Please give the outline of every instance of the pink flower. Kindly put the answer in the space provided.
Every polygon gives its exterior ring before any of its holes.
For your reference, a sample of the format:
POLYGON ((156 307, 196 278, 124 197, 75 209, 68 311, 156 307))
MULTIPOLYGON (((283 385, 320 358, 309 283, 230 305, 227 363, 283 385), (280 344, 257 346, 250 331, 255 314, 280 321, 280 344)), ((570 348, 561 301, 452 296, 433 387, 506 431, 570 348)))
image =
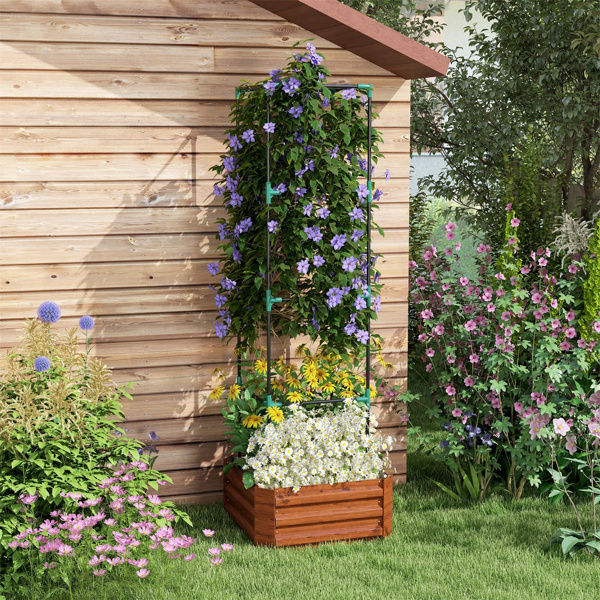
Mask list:
POLYGON ((43 566, 45 567, 43 568, 50 569, 54 568, 58 565, 55 563, 49 562, 45 562, 43 566))
POLYGON ((106 574, 106 569, 99 569, 97 570, 93 570, 93 575, 96 576, 100 577, 106 574))
POLYGON ((160 504, 161 502, 161 500, 159 496, 155 495, 148 495, 148 501, 153 504, 156 505, 160 504))
POLYGON ((522 403, 518 402, 515 402, 514 405, 515 411, 520 414, 523 410, 523 408, 522 403))
POLYGON ((409 263, 409 268, 410 270, 414 270, 418 266, 416 262, 412 260, 410 260, 409 263))
POLYGON ((449 355, 447 358, 447 362, 450 364, 451 364, 455 363, 456 359, 457 358, 453 355, 449 355))
POLYGON ((433 317, 433 313, 431 310, 427 309, 426 309, 422 311, 420 315, 422 319, 427 320, 433 317))
POLYGON ((530 435, 532 440, 536 439, 542 428, 548 424, 550 420, 550 415, 540 415, 539 413, 534 415, 529 425, 530 427, 530 435))
POLYGON ((577 336, 576 331, 572 326, 565 331, 565 336, 570 339, 571 339, 577 336))
POLYGON ((542 301, 543 297, 542 293, 536 292, 532 295, 532 301, 534 304, 538 304, 542 301))
POLYGON ((224 543, 220 545, 224 551, 232 551, 234 546, 232 544, 224 543))
POLYGON ((447 232, 446 235, 446 239, 450 241, 454 240, 455 236, 456 235, 452 232, 447 232))
POLYGON ((215 531, 208 529, 203 529, 203 534, 207 537, 212 537, 215 533, 215 531))
POLYGON ((184 556, 184 560, 189 561, 191 561, 196 556, 195 553, 194 553, 184 556))
POLYGON ((221 549, 219 548, 211 548, 208 550, 208 554, 211 556, 216 556, 220 555, 221 551, 221 549))
POLYGON ((223 560, 223 558, 221 557, 214 557, 210 559, 211 566, 218 566, 222 564, 223 560))
POLYGON ((575 438, 572 434, 571 436, 567 436, 565 448, 568 450, 571 456, 577 451, 577 447, 575 443, 575 438))
POLYGON ((540 266, 546 266, 548 261, 543 257, 541 257, 538 262, 540 266))
POLYGON ((510 211, 512 208, 512 203, 508 203, 510 204, 507 204, 506 208, 506 212, 510 212, 510 211))
POLYGON ((560 345, 561 350, 564 351, 568 351, 572 349, 573 347, 571 344, 565 341, 563 341, 560 345))
POLYGON ((150 571, 148 569, 143 568, 136 571, 136 573, 140 578, 144 578, 148 576, 150 573, 150 571))
POLYGON ((437 335, 441 335, 443 334, 445 330, 443 325, 439 324, 435 326, 435 331, 437 335))
POLYGON ((445 255, 447 256, 451 256, 452 254, 452 249, 450 247, 446 247, 444 250, 445 255))
POLYGON ((446 393, 450 396, 452 396, 456 394, 456 390, 452 385, 448 385, 445 389, 446 393))
POLYGON ((570 429, 570 427, 562 417, 558 419, 553 419, 553 423, 556 434, 562 437, 566 435, 570 429))
POLYGON ((469 283, 469 279, 465 277, 461 277, 459 280, 461 286, 466 287, 469 283))
POLYGON ((426 355, 431 358, 432 357, 435 355, 435 350, 432 348, 428 348, 426 351, 426 355))
POLYGON ((98 556, 94 555, 90 561, 88 561, 88 565, 92 566, 96 566, 104 561, 106 557, 103 555, 98 556))
POLYGON ((479 363, 480 359, 479 355, 478 355, 474 353, 469 356, 469 358, 470 362, 475 364, 478 363, 479 363))
POLYGON ((455 248, 457 252, 460 251, 461 247, 461 242, 458 242, 455 247, 455 248))
POLYGON ((595 323, 594 321, 593 328, 594 332, 599 333, 600 333, 600 321, 596 321, 595 323))
POLYGON ((495 308, 496 308, 494 304, 493 303, 489 303, 487 306, 487 311, 490 312, 494 312, 495 308))
POLYGON ((520 224, 520 220, 517 218, 513 218, 511 221, 511 226, 514 227, 518 227, 520 224))
POLYGON ((474 385, 475 381, 474 377, 468 376, 469 377, 465 378, 464 383, 467 387, 471 387, 474 385))
POLYGON ((476 329, 476 324, 474 320, 469 320, 464 326, 465 329, 470 332, 476 329))
POLYGON ((455 229, 457 225, 456 224, 452 222, 448 222, 445 226, 445 230, 449 232, 451 232, 455 229))
POLYGON ((567 320, 569 321, 573 321, 575 318, 575 314, 572 308, 568 313, 567 316, 567 320))
POLYGON ((462 415, 462 410, 457 408, 454 408, 452 412, 453 417, 458 418, 462 415))

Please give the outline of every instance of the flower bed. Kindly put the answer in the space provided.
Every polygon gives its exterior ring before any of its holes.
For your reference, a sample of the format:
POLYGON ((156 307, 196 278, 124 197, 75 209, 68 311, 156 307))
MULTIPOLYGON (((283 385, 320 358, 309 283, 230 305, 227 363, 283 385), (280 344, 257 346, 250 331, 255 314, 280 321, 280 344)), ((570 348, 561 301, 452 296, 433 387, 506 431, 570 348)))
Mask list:
POLYGON ((329 541, 386 537, 392 533, 392 490, 393 478, 389 476, 371 480, 319 485, 305 486, 295 493, 292 488, 265 489, 256 486, 246 489, 243 482, 241 470, 233 466, 224 478, 224 507, 239 527, 243 529, 256 545, 266 545, 279 547, 312 544, 329 541))

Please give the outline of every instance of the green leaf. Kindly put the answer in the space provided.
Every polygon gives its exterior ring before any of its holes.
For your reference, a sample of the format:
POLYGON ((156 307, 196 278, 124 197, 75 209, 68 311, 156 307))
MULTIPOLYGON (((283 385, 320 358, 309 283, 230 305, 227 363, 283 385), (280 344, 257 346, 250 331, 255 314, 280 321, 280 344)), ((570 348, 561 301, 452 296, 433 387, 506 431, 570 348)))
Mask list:
POLYGON ((244 471, 243 475, 242 476, 242 480, 245 488, 248 489, 254 486, 254 479, 253 472, 249 471, 244 471))
POLYGON ((582 542, 580 538, 569 536, 564 538, 561 545, 563 554, 569 554, 573 548, 578 544, 582 542))

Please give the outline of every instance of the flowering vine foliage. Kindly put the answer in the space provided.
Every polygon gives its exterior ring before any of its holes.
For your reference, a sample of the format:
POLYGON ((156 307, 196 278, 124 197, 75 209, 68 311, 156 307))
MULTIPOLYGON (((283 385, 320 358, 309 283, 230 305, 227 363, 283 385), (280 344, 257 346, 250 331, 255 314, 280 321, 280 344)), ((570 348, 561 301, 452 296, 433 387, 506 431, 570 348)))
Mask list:
MULTIPOLYGON (((478 249, 478 278, 474 282, 460 275, 460 246, 452 243, 442 251, 434 247, 426 248, 423 258, 424 273, 413 279, 411 292, 420 313, 419 340, 422 344, 423 357, 434 393, 434 405, 427 412, 447 433, 441 444, 441 457, 453 472, 459 489, 467 478, 470 486, 479 490, 477 496, 482 497, 493 477, 499 477, 518 500, 527 481, 539 486, 541 472, 550 465, 552 458, 542 433, 551 420, 572 424, 574 415, 599 388, 600 357, 596 334, 600 333, 600 315, 596 314, 589 326, 591 334, 577 322, 583 311, 583 290, 587 277, 583 267, 588 258, 574 255, 564 269, 550 270, 551 248, 542 248, 532 253, 528 262, 517 260, 519 219, 508 206, 506 246, 499 257, 494 258, 489 246, 481 244, 478 249)), ((448 241, 453 241, 455 224, 446 225, 448 241)), ((584 424, 597 422, 598 415, 589 415, 584 424)), ((406 393, 405 400, 414 401, 414 396, 406 393)), ((594 435, 598 428, 594 425, 588 430, 594 435)), ((417 427, 411 431, 421 437, 417 427)))
MULTIPOLYGON (((207 266, 211 274, 221 280, 211 288, 216 292, 215 303, 220 315, 215 325, 217 335, 228 340, 240 335, 239 351, 252 350, 266 324, 267 229, 270 235, 272 296, 286 299, 272 308, 272 325, 274 333, 292 337, 306 335, 330 347, 363 350, 368 342, 367 323, 380 309, 380 274, 375 268, 377 256, 367 265, 367 212, 377 205, 370 202, 366 179, 367 171, 368 121, 365 109, 368 98, 357 89, 330 90, 325 85, 328 70, 322 65, 323 57, 308 43, 307 52, 294 55, 283 70, 272 70, 268 78, 256 85, 241 88, 240 95, 231 112, 232 127, 227 131, 228 149, 220 164, 212 168, 222 178, 214 187, 214 194, 223 198, 227 216, 218 220, 218 237, 224 258, 207 266), (267 154, 270 159, 271 185, 278 192, 269 208, 265 198, 267 154), (367 298, 367 272, 371 269, 372 303, 367 298)), ((376 147, 382 136, 372 131, 372 156, 374 164, 381 155, 376 147)), ((371 197, 377 202, 382 193, 375 189, 371 197)))

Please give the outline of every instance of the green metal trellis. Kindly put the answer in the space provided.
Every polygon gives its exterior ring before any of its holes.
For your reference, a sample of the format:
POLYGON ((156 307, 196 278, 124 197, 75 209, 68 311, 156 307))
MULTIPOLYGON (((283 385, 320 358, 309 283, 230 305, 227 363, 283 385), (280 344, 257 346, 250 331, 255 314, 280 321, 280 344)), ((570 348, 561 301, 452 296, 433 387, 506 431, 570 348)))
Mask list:
MULTIPOLYGON (((332 90, 355 89, 366 91, 367 97, 368 135, 367 162, 367 217, 366 221, 367 237, 367 291, 362 295, 369 309, 372 301, 371 286, 371 206, 373 193, 372 174, 372 84, 323 84, 327 88, 332 90)), ((271 373, 271 313, 273 305, 289 300, 289 298, 273 297, 271 287, 271 280, 270 257, 271 251, 270 232, 267 226, 266 244, 267 248, 266 281, 267 287, 265 298, 265 303, 267 314, 267 386, 266 407, 273 407, 289 406, 290 402, 275 402, 272 398, 271 373)), ((355 399, 370 407, 371 399, 370 385, 371 379, 371 319, 370 314, 367 325, 368 341, 366 348, 366 362, 365 395, 355 399)), ((266 170, 267 179, 265 187, 265 197, 267 209, 267 224, 270 219, 270 209, 272 198, 283 193, 271 186, 270 151, 270 133, 267 129, 266 170)), ((302 405, 325 404, 342 402, 342 399, 322 399, 302 402, 302 405)), ((237 383, 242 384, 242 358, 238 353, 237 368, 237 383)), ((236 88, 236 103, 244 90, 257 89, 262 86, 242 86, 236 88)), ((270 122, 270 101, 268 97, 267 102, 267 122, 270 122)), ((238 347, 241 340, 238 333, 238 347)))

